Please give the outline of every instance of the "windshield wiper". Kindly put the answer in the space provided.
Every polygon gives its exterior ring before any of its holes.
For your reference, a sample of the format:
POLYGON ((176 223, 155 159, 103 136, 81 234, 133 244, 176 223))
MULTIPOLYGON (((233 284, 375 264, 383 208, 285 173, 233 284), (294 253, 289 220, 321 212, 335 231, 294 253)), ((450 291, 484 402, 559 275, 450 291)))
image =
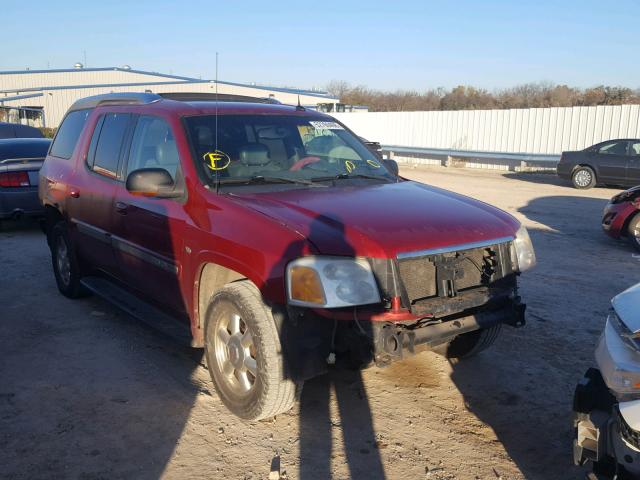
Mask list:
POLYGON ((255 176, 248 178, 234 178, 228 177, 219 179, 219 183, 222 185, 226 185, 230 184, 237 185, 264 184, 275 183, 288 183, 314 186, 318 186, 318 184, 308 180, 274 176, 255 176))
POLYGON ((359 178, 363 179, 382 180, 389 182, 390 180, 389 178, 382 176, 371 175, 361 174, 352 174, 343 173, 331 176, 314 177, 310 179, 313 181, 327 181, 331 180, 352 179, 359 178))

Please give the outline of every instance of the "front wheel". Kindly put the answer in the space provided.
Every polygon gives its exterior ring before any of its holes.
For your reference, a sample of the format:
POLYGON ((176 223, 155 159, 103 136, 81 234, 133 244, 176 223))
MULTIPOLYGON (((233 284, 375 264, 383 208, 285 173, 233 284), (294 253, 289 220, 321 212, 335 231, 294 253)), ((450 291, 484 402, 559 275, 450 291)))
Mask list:
POLYGON ((80 282, 81 278, 81 274, 79 264, 74 249, 64 222, 58 222, 52 229, 50 238, 51 240, 50 244, 52 256, 52 261, 54 274, 57 286, 60 292, 68 298, 78 298, 86 295, 86 291, 80 282))
POLYGON ((580 189, 590 189, 596 185, 596 176, 594 171, 590 167, 584 166, 580 166, 573 172, 572 177, 572 183, 575 188, 580 189))
POLYGON ((279 334, 270 308, 264 302, 258 289, 250 281, 241 281, 227 285, 214 295, 208 308, 205 329, 205 355, 212 380, 221 399, 230 411, 239 417, 248 420, 258 420, 271 417, 292 409, 303 383, 287 378, 285 368, 286 360, 283 356, 279 334))
POLYGON ((437 348, 436 351, 447 358, 454 359, 463 359, 471 357, 490 347, 496 341, 501 329, 502 324, 497 324, 490 327, 470 332, 457 336, 449 343, 437 348))
POLYGON ((631 220, 628 226, 627 234, 629 239, 634 247, 638 250, 640 250, 640 212, 635 214, 635 216, 631 220))

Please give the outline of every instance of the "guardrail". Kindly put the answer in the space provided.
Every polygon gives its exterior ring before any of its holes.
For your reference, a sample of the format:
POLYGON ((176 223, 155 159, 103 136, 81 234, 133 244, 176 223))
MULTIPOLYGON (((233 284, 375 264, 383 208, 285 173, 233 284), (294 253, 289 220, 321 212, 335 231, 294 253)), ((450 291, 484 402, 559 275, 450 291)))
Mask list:
POLYGON ((560 155, 475 151, 412 147, 389 145, 383 145, 381 151, 400 163, 419 165, 438 165, 456 167, 479 168, 518 171, 541 170, 555 170, 560 159, 560 155))

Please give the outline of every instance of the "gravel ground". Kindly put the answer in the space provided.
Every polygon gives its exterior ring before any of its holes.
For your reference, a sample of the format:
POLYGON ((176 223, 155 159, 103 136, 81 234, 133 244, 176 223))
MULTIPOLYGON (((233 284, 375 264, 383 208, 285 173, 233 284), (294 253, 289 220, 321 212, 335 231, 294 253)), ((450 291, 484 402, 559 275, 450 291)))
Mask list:
POLYGON ((208 374, 201 361, 201 351, 183 348, 95 297, 72 301, 58 294, 51 271, 49 254, 42 234, 35 228, 21 226, 0 236, 0 478, 66 478, 93 479, 134 478, 267 478, 280 461, 281 478, 563 479, 583 478, 584 472, 571 466, 571 401, 574 385, 593 361, 594 345, 603 326, 612 296, 640 280, 640 259, 627 244, 609 239, 600 230, 601 209, 616 190, 600 188, 583 192, 561 185, 554 176, 494 173, 438 168, 404 169, 405 176, 485 200, 516 215, 529 228, 538 256, 538 267, 522 277, 522 294, 528 305, 528 325, 518 330, 506 328, 494 347, 471 361, 453 364, 429 351, 385 369, 370 369, 363 372, 335 372, 307 383, 299 408, 268 422, 245 423, 229 415, 210 387, 208 374))

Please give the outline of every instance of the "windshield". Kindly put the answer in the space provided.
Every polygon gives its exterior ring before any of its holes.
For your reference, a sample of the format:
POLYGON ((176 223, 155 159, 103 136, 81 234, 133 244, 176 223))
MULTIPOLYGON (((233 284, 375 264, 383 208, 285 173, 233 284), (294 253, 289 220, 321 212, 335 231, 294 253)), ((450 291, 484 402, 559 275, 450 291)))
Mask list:
POLYGON ((208 183, 213 184, 219 181, 221 185, 240 185, 259 180, 263 183, 294 183, 307 184, 337 179, 362 178, 377 181, 395 181, 395 177, 385 168, 380 158, 337 122, 298 116, 274 115, 218 115, 217 123, 214 115, 189 117, 185 119, 196 162, 208 183))

